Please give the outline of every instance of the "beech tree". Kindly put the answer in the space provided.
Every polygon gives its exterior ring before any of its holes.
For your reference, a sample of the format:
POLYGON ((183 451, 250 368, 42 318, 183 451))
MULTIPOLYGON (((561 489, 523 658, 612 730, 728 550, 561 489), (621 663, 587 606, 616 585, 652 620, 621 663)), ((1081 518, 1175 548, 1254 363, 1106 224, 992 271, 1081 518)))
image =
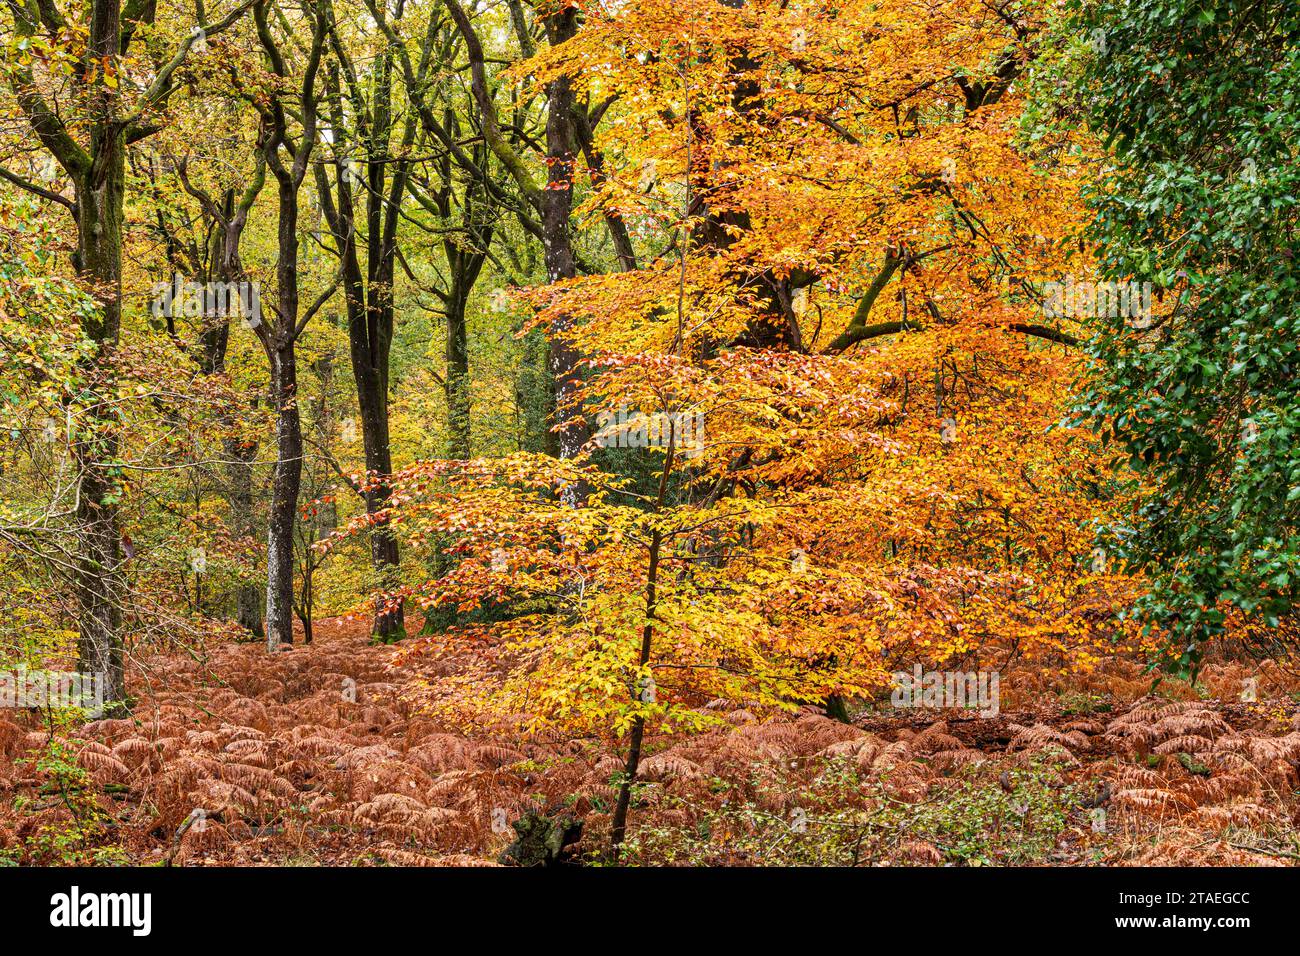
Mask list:
POLYGON ((142 25, 151 25, 157 9, 153 3, 123 3, 119 0, 95 0, 81 8, 82 23, 71 23, 56 3, 6 4, 22 51, 19 60, 9 71, 9 83, 33 133, 71 180, 74 198, 68 199, 11 174, 4 178, 46 199, 68 207, 76 221, 77 245, 73 264, 93 290, 100 307, 82 320, 82 332, 96 347, 86 366, 89 374, 100 378, 100 396, 77 409, 78 437, 74 446, 78 469, 77 519, 80 543, 78 581, 80 666, 84 671, 105 674, 110 700, 125 699, 120 615, 125 592, 122 576, 122 542, 118 516, 121 475, 113 409, 107 398, 113 387, 111 364, 121 325, 122 228, 127 146, 158 131, 153 116, 176 90, 175 75, 197 39, 225 30, 250 7, 248 1, 214 23, 196 24, 165 59, 158 55, 148 83, 129 91, 125 59, 142 25), (73 126, 50 105, 50 95, 69 81, 76 86, 77 123, 73 126), (74 40, 73 26, 85 28, 84 46, 74 40))
POLYGON ((304 449, 298 381, 297 345, 307 325, 333 292, 331 286, 304 310, 300 304, 299 273, 299 227, 300 191, 317 143, 318 111, 321 97, 317 82, 332 18, 328 3, 304 3, 300 14, 310 31, 299 73, 282 51, 270 21, 271 0, 261 0, 253 8, 258 38, 266 57, 270 76, 254 101, 263 123, 262 151, 277 186, 277 226, 276 297, 268 319, 254 328, 270 363, 271 397, 276 417, 276 457, 273 470, 267 541, 266 639, 269 650, 293 642, 294 568, 293 545, 298 508, 304 449))
MULTIPOLYGON (((349 344, 367 467, 373 478, 363 490, 368 515, 376 516, 384 507, 389 493, 384 479, 392 470, 389 406, 390 357, 394 325, 394 285, 400 216, 410 174, 410 152, 419 126, 414 114, 394 117, 393 50, 382 45, 369 70, 370 88, 365 91, 332 19, 331 38, 336 59, 328 66, 324 84, 330 103, 330 137, 336 172, 331 186, 324 164, 315 165, 317 191, 338 257, 348 321, 349 344), (360 229, 356 207, 361 200, 365 229, 360 229), (361 244, 365 244, 365 267, 361 266, 361 244)), ((396 543, 381 517, 373 523, 370 536, 373 565, 381 580, 391 575, 399 563, 396 543)), ((405 636, 402 608, 377 608, 373 634, 383 641, 405 636)), ((430 61, 422 55, 420 83, 430 61)))

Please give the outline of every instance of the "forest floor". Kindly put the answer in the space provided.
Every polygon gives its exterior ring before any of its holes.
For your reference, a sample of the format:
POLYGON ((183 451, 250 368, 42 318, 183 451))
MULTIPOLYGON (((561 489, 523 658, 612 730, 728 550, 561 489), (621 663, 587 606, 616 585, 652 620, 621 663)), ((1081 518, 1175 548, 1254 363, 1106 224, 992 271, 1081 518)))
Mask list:
MULTIPOLYGON (((849 725, 811 709, 772 717, 715 701, 720 727, 694 736, 654 739, 635 792, 625 861, 640 864, 1277 865, 1299 861, 1300 680, 1273 665, 1210 664, 1197 687, 1165 683, 1154 697, 1137 663, 1110 662, 1087 676, 1043 672, 1003 675, 1003 712, 987 719, 966 711, 866 709, 849 725), (1241 687, 1252 677, 1258 699, 1242 703, 1241 687)), ((39 711, 10 711, 0 718, 0 862, 204 865, 490 865, 515 835, 508 824, 530 810, 582 820, 583 832, 568 858, 596 862, 606 846, 620 760, 599 742, 453 733, 418 711, 403 690, 412 675, 393 663, 394 649, 370 644, 365 622, 339 618, 317 623, 315 642, 268 655, 261 644, 220 643, 203 654, 158 653, 134 662, 130 687, 136 703, 132 717, 52 728, 39 711)))

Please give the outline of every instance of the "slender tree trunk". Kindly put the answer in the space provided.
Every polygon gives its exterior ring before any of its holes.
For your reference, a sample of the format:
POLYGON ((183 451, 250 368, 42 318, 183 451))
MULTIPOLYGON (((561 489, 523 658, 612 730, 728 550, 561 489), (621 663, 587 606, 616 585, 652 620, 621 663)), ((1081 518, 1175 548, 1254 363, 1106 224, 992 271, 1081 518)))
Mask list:
MULTIPOLYGON (((299 316, 298 236, 299 192, 315 147, 318 102, 314 86, 331 18, 328 8, 304 7, 314 22, 295 113, 301 121, 301 135, 295 145, 288 133, 289 113, 278 95, 258 105, 267 134, 261 148, 277 183, 277 292, 275 309, 257 329, 271 367, 271 389, 276 415, 276 461, 273 471, 267 554, 266 631, 268 651, 293 641, 294 591, 294 534, 303 463, 303 440, 297 383, 297 340, 320 301, 303 318, 299 316), (281 155, 282 146, 293 162, 287 167, 281 155)), ((279 77, 287 77, 285 62, 272 34, 265 3, 254 6, 254 21, 269 64, 279 77)))
MULTIPOLYGON (((554 283, 577 276, 569 222, 573 198, 572 184, 578 145, 574 111, 574 95, 570 78, 561 76, 547 85, 547 113, 546 134, 548 182, 542 198, 542 220, 544 260, 549 283, 554 283)), ((575 417, 582 410, 577 395, 580 378, 579 363, 582 355, 568 341, 569 320, 561 319, 553 323, 550 340, 550 370, 554 378, 557 416, 563 422, 575 417)), ((556 46, 573 37, 577 30, 577 10, 569 7, 547 18, 545 24, 550 44, 556 46)), ((558 451, 561 458, 575 457, 589 437, 589 429, 581 419, 558 433, 558 451)), ((574 504, 585 498, 585 489, 575 489, 571 493, 574 504)))
MULTIPOLYGON (((272 160, 273 153, 267 157, 275 172, 278 185, 277 305, 274 326, 265 330, 263 340, 270 364, 272 400, 276 417, 276 457, 272 478, 272 492, 268 522, 266 613, 266 635, 268 650, 293 642, 294 592, 294 533, 301 482, 303 443, 297 385, 296 327, 299 309, 298 272, 298 191, 300 184, 293 173, 272 160)), ((276 143, 267 144, 274 151, 276 143)))
MULTIPOLYGON (((387 347, 385 343, 383 360, 374 367, 367 367, 354 350, 353 363, 362 422, 363 439, 367 470, 381 478, 380 482, 366 489, 365 496, 367 514, 374 514, 386 508, 391 489, 381 480, 392 474, 392 461, 389 421, 387 370, 387 347)), ((391 577, 399 566, 398 544, 386 521, 376 523, 370 530, 372 565, 385 587, 393 584, 391 577)), ((385 643, 405 637, 404 615, 401 607, 387 609, 377 604, 372 636, 385 643)))
MULTIPOLYGON (((630 738, 628 755, 612 821, 611 848, 616 857, 625 838, 627 816, 629 811, 632 789, 636 782, 641 757, 646 718, 640 713, 634 718, 630 738)), ((650 663, 659 598, 658 587, 661 555, 664 538, 662 530, 655 527, 650 538, 645 596, 645 614, 638 659, 638 671, 643 669, 650 663)), ((654 506, 651 513, 657 516, 664 508, 675 458, 675 438, 670 431, 670 437, 654 506)), ((643 688, 637 687, 632 690, 637 699, 644 703, 643 688)), ((679 305, 679 323, 681 318, 679 305)))
MULTIPOLYGON (((253 475, 252 462, 256 454, 256 444, 245 443, 230 439, 225 444, 227 479, 229 483, 229 505, 231 525, 242 538, 251 540, 257 532, 252 481, 253 475)), ((264 596, 258 584, 251 581, 240 581, 235 588, 236 621, 244 629, 257 638, 264 637, 264 621, 263 612, 264 596)))
MULTIPOLYGON (((482 44, 464 8, 455 0, 444 0, 444 5, 465 42, 470 68, 472 93, 481 113, 482 134, 493 152, 524 191, 531 206, 538 212, 548 281, 554 283, 576 276, 576 264, 569 225, 572 202, 573 177, 578 143, 572 84, 568 76, 559 76, 546 85, 547 108, 546 139, 547 182, 544 188, 536 186, 523 160, 503 136, 487 79, 482 44)), ((567 339, 571 321, 562 315, 551 322, 548 366, 553 380, 557 418, 564 424, 553 447, 561 457, 575 457, 586 442, 590 432, 582 416, 578 391, 580 354, 567 339)), ((576 5, 561 6, 541 20, 552 48, 572 39, 577 33, 579 11, 576 5)), ((575 506, 585 500, 587 489, 573 486, 565 492, 565 502, 575 506)), ((532 46, 525 29, 521 29, 521 7, 512 11, 524 50, 532 46)))
MULTIPOLYGON (((203 280, 225 283, 229 289, 244 278, 239 246, 248 211, 262 181, 263 167, 259 167, 257 182, 237 209, 234 189, 226 190, 217 216, 216 205, 212 204, 212 239, 209 256, 212 267, 203 280)), ((240 539, 251 540, 257 532, 252 483, 257 444, 228 437, 223 440, 229 527, 240 539)), ((206 326, 200 336, 200 362, 205 375, 223 374, 230 335, 230 315, 222 313, 205 315, 206 326)), ((257 582, 240 580, 235 586, 235 619, 241 627, 257 638, 264 637, 263 605, 264 595, 257 582)), ((222 425, 228 429, 234 424, 233 416, 222 413, 222 425)), ((211 204, 204 192, 198 194, 202 199, 211 204)))
MULTIPOLYGON (((390 157, 391 113, 391 57, 386 51, 375 59, 373 109, 368 135, 362 142, 366 167, 365 268, 361 265, 347 140, 335 144, 336 181, 332 190, 323 163, 315 168, 318 194, 341 260, 351 361, 356 390, 367 470, 376 480, 364 492, 367 514, 376 515, 385 509, 391 491, 386 482, 392 471, 389 413, 389 369, 395 314, 393 286, 397 248, 398 213, 406 190, 407 162, 390 157)), ((386 520, 378 518, 369 529, 373 567, 381 590, 394 586, 400 566, 399 546, 386 520)), ((401 606, 390 608, 377 598, 371 636, 386 643, 405 637, 404 613, 401 606)), ((337 65, 330 65, 325 74, 325 90, 331 106, 333 130, 346 130, 337 65)), ((402 148, 411 146, 418 125, 413 117, 403 127, 402 148)))
POLYGON ((470 378, 466 316, 467 292, 454 278, 445 306, 447 324, 445 393, 447 406, 448 432, 447 458, 467 460, 471 455, 471 417, 470 378))
MULTIPOLYGON (((394 279, 399 219, 397 213, 404 196, 408 166, 402 162, 390 162, 392 57, 388 50, 375 61, 375 88, 371 137, 369 144, 367 222, 368 233, 367 258, 369 393, 361 402, 367 469, 382 479, 366 496, 367 512, 374 515, 386 507, 391 491, 386 482, 393 472, 389 424, 389 382, 391 346, 395 323, 394 279)), ((387 520, 378 520, 371 530, 372 563, 383 587, 395 586, 400 564, 398 545, 387 520)), ((385 644, 405 637, 403 608, 377 604, 371 635, 385 644)), ((417 126, 413 117, 407 121, 401 141, 405 149, 411 146, 417 126)), ((354 351, 354 367, 358 356, 354 351)))
MULTIPOLYGON (((639 714, 634 719, 630 737, 629 748, 612 822, 611 846, 616 855, 625 839, 627 815, 629 811, 632 789, 637 779, 642 750, 645 725, 645 718, 639 714)), ((653 625, 657 603, 657 584, 660 552, 662 544, 662 533, 657 530, 652 533, 650 549, 646 598, 647 616, 643 629, 638 664, 642 669, 649 663, 652 647, 653 625)))
POLYGON ((286 345, 277 345, 271 356, 272 394, 276 409, 276 460, 273 473, 267 549, 268 581, 266 595, 266 631, 268 650, 274 650, 279 643, 293 643, 294 568, 293 539, 301 481, 303 444, 296 378, 296 349, 291 341, 286 345))
MULTIPOLYGON (((443 247, 450 279, 443 302, 447 326, 445 353, 446 368, 445 391, 448 427, 447 458, 466 460, 472 455, 472 417, 467 320, 468 301, 479 276, 493 237, 490 215, 483 215, 492 208, 479 184, 472 181, 466 185, 459 204, 463 234, 453 240, 444 238, 443 247)), ((456 208, 453 192, 454 175, 451 157, 447 155, 441 163, 442 188, 434 197, 443 218, 451 219, 456 208)), ((477 165, 487 169, 491 155, 484 145, 473 149, 473 157, 477 165)), ((444 126, 459 135, 459 124, 453 111, 448 107, 445 111, 444 126)))
MULTIPOLYGON (((575 132, 585 158, 593 189, 601 189, 607 181, 603 153, 596 147, 590 120, 585 110, 574 105, 575 132)), ((606 208, 603 214, 621 271, 634 271, 638 268, 636 257, 629 231, 620 213, 615 210, 606 208)))

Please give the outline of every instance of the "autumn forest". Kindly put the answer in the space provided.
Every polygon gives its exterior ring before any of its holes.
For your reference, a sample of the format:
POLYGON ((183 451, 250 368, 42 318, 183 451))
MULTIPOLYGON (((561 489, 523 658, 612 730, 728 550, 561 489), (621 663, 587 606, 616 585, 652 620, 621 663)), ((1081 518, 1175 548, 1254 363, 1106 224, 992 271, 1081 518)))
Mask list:
POLYGON ((1290 0, 5 0, 0 10, 0 866, 656 867, 1277 866, 1300 860, 1300 262, 1300 9, 1290 0))

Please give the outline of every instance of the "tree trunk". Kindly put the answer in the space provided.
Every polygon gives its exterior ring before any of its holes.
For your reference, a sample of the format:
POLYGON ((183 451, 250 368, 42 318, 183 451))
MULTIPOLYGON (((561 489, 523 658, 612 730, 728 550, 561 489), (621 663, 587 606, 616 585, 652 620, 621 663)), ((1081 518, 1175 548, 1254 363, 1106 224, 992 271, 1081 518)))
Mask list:
MULTIPOLYGON (((298 252, 299 191, 315 145, 317 110, 315 83, 329 19, 318 8, 310 11, 315 22, 297 106, 303 130, 297 144, 290 142, 287 111, 278 97, 258 106, 269 133, 262 143, 263 155, 277 182, 277 291, 275 309, 255 328, 270 362, 272 400, 276 417, 276 451, 268 525, 266 612, 266 634, 268 651, 293 642, 294 592, 294 535, 303 464, 303 439, 296 375, 296 342, 312 314, 299 318, 298 252), (289 167, 283 163, 281 148, 293 159, 289 167)), ((258 34, 274 72, 285 77, 284 59, 274 42, 264 3, 253 7, 258 34)))
POLYGON ((303 442, 296 376, 296 327, 299 305, 297 258, 298 183, 281 168, 277 168, 279 215, 277 273, 278 290, 275 326, 265 331, 263 340, 270 364, 272 400, 276 417, 276 457, 272 477, 272 494, 268 519, 266 614, 266 637, 268 650, 293 642, 294 574, 294 533, 301 482, 303 442))
MULTIPOLYGON (((645 730, 645 718, 639 714, 633 720, 628 753, 611 824, 611 845, 613 853, 617 855, 624 840, 632 790, 637 780, 645 730)), ((663 538, 661 531, 655 530, 652 534, 647 581, 646 617, 638 660, 638 668, 643 668, 649 663, 652 647, 653 629, 657 606, 657 583, 660 553, 663 538)), ((667 467, 671 467, 671 451, 667 467)))
POLYGON ((447 323, 445 392, 447 405, 448 435, 447 457, 451 459, 468 459, 471 455, 471 417, 470 380, 466 318, 467 292, 454 277, 446 303, 446 319, 447 323))
POLYGON ((267 549, 268 579, 266 595, 266 633, 268 650, 273 650, 281 643, 291 644, 293 640, 294 573, 293 540, 301 481, 303 441, 296 383, 296 350, 293 341, 276 346, 271 356, 272 394, 276 409, 276 440, 277 454, 273 474, 267 549))
MULTIPOLYGON (((615 858, 619 854, 625 835, 632 790, 637 780, 646 723, 644 714, 638 713, 633 721, 627 759, 611 824, 611 849, 615 858)), ((645 598, 645 614, 638 660, 638 672, 650 663, 659 600, 658 581, 664 534, 658 527, 652 531, 649 549, 645 598)), ((674 440, 670 434, 668 447, 660 477, 657 497, 651 514, 656 516, 663 512, 675 458, 674 440)), ((641 703, 646 703, 643 687, 637 686, 632 692, 641 703)))
MULTIPOLYGON (((336 180, 332 189, 323 163, 314 167, 318 195, 340 257, 347 315, 350 356, 357 396, 367 470, 376 481, 364 491, 367 514, 374 515, 385 508, 391 491, 385 482, 392 472, 389 414, 389 369, 395 315, 393 289, 400 207, 406 190, 407 162, 392 161, 388 142, 392 127, 390 107, 392 62, 387 52, 375 58, 373 112, 368 136, 363 142, 366 171, 365 268, 360 261, 349 144, 344 139, 335 144, 336 180)), ((395 585, 400 563, 398 544, 385 520, 375 520, 369 531, 373 568, 382 591, 395 585)), ((387 643, 405 637, 403 608, 389 608, 377 597, 372 632, 374 639, 387 643)), ((337 66, 331 64, 324 77, 334 130, 346 130, 337 66)), ((413 117, 407 121, 402 138, 403 150, 411 146, 417 125, 413 117)))
MULTIPOLYGON (((554 283, 577 276, 569 224, 573 194, 572 189, 577 141, 572 84, 567 76, 560 76, 547 85, 547 113, 546 134, 548 182, 542 198, 542 223, 545 266, 549 282, 554 283)), ((552 323, 549 362, 555 385, 557 419, 564 421, 577 416, 581 409, 577 396, 581 355, 567 340, 568 320, 563 318, 552 323)), ((554 47, 572 38, 577 32, 577 10, 570 7, 547 18, 545 24, 550 44, 554 47)), ((558 451, 561 458, 574 458, 589 438, 589 427, 580 419, 558 433, 558 451)), ((586 498, 584 488, 565 493, 576 503, 586 498)))
MULTIPOLYGON (((237 208, 234 189, 228 189, 222 198, 218 216, 215 212, 209 213, 212 237, 209 253, 210 270, 203 277, 205 282, 218 281, 230 285, 245 280, 239 247, 249 208, 260 189, 264 167, 259 167, 257 181, 237 208)), ((228 437, 222 441, 227 486, 226 493, 230 529, 241 539, 251 541, 256 533, 252 480, 257 444, 228 437)), ((230 315, 223 313, 205 314, 205 326, 200 335, 199 359, 205 375, 223 374, 230 335, 230 315)), ((256 638, 264 637, 263 604, 264 598, 258 583, 240 580, 235 587, 235 617, 237 624, 256 638)), ((222 427, 229 429, 233 424, 233 416, 222 413, 222 427)), ((205 200, 207 194, 197 193, 205 200)))
MULTIPOLYGON (((107 398, 86 408, 73 449, 80 475, 76 519, 79 548, 77 581, 79 670, 103 675, 105 701, 117 702, 125 699, 124 654, 120 631, 122 605, 125 593, 118 510, 119 484, 111 469, 118 456, 117 412, 107 398)), ((125 175, 125 132, 114 115, 116 97, 103 88, 96 90, 95 119, 90 128, 89 165, 76 182, 78 239, 76 268, 91 283, 100 307, 97 314, 82 319, 82 330, 97 347, 87 372, 106 393, 113 385, 108 363, 117 344, 120 327, 123 203, 125 175)), ((116 2, 96 2, 90 24, 90 50, 116 53, 120 34, 116 2)))
MULTIPOLYGON (((253 474, 252 461, 256 453, 256 444, 238 442, 232 439, 226 441, 227 475, 229 483, 229 503, 231 524, 241 538, 251 540, 256 532, 252 478, 253 474)), ((264 637, 263 597, 260 587, 255 583, 242 581, 236 585, 236 622, 256 638, 264 637)))
MULTIPOLYGON (((367 471, 382 478, 392 475, 387 376, 388 349, 386 341, 382 347, 383 359, 372 367, 353 348, 353 365, 362 420, 362 429, 367 471)), ((393 574, 399 566, 398 546, 387 521, 375 522, 370 531, 372 565, 380 579, 381 588, 391 586, 393 574)), ((405 637, 403 608, 386 609, 378 602, 371 636, 385 643, 405 637)), ((390 493, 390 488, 381 481, 365 491, 366 513, 373 514, 385 509, 390 493)))

